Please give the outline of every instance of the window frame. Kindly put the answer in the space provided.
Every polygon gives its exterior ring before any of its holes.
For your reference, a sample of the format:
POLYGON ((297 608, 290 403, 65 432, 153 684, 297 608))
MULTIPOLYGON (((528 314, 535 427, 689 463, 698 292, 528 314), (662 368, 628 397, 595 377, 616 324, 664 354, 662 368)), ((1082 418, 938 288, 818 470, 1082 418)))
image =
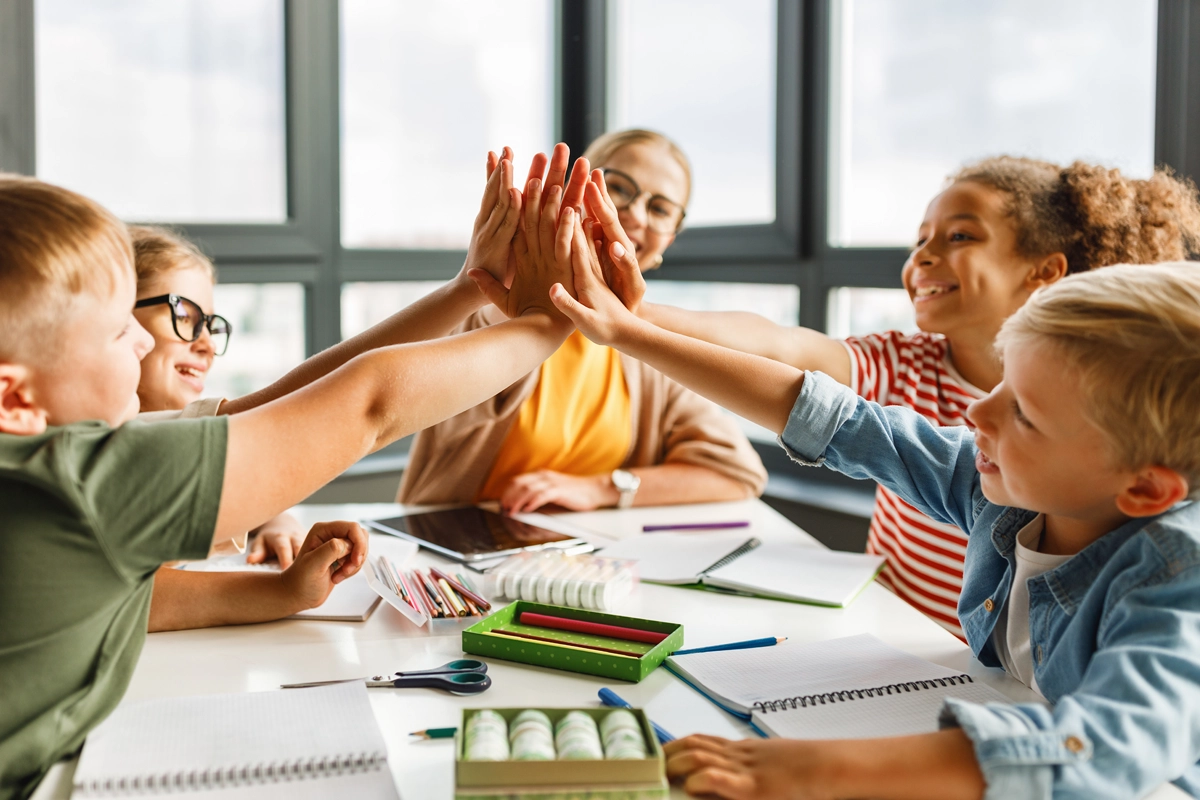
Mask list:
MULTIPOLYGON (((284 0, 287 220, 279 224, 186 224, 179 226, 215 259, 224 282, 300 282, 306 289, 306 342, 310 355, 340 341, 340 298, 342 283, 387 280, 444 280, 457 273, 466 252, 453 250, 369 250, 342 247, 340 236, 340 3, 284 0)), ((668 252, 659 278, 672 280, 756 282, 798 284, 801 292, 800 325, 825 330, 827 290, 836 286, 899 288, 903 248, 833 247, 827 242, 831 31, 832 0, 777 0, 776 220, 770 224, 686 229, 668 252)), ((1159 0, 1155 122, 1155 161, 1200 180, 1200 48, 1187 46, 1200 38, 1200 4, 1195 0, 1159 0)), ((607 0, 558 0, 556 12, 556 133, 577 153, 605 127, 607 0)), ((0 168, 32 175, 35 169, 34 0, 8 0, 0 5, 0 168)))

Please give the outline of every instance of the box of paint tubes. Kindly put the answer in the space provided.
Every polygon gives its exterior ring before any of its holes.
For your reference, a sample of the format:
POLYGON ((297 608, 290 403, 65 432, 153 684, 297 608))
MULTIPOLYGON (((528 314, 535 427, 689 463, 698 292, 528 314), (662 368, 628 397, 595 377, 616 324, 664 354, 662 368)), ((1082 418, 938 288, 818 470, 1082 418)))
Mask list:
POLYGON ((464 710, 456 738, 456 800, 551 800, 555 798, 587 798, 591 800, 646 800, 668 797, 663 753, 644 713, 639 709, 500 708, 464 710))

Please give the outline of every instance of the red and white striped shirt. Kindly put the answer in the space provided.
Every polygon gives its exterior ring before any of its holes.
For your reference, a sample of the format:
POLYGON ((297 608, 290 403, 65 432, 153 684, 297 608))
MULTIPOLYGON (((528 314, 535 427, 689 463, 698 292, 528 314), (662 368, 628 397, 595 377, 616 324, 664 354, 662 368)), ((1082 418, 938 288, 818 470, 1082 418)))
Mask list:
MULTIPOLYGON (((884 487, 879 487, 868 537, 868 552, 884 555, 887 560, 879 579, 890 589, 960 638, 964 636, 957 617, 957 603, 961 592, 967 537, 959 528, 931 520, 884 487)), ((893 331, 846 339, 844 343, 850 353, 852 368, 851 388, 866 400, 913 409, 940 426, 967 425, 966 407, 987 394, 966 382, 948 361, 946 340, 941 335, 922 332, 909 335, 893 331)))

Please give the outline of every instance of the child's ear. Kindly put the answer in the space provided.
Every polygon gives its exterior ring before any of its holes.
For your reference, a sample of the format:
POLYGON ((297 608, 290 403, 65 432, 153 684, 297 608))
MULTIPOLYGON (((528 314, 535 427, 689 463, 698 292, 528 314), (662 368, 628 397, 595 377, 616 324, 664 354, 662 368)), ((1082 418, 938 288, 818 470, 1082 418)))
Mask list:
POLYGON ((1068 272, 1068 263, 1065 254, 1060 252, 1049 255, 1036 264, 1029 274, 1028 279, 1031 290, 1052 284, 1066 276, 1068 272))
POLYGON ((1117 495, 1116 504, 1121 513, 1133 518, 1153 516, 1165 512, 1177 503, 1187 498, 1189 491, 1188 480, 1174 470, 1160 466, 1149 466, 1137 472, 1134 481, 1117 495))
POLYGON ((0 362, 0 432, 17 435, 34 435, 42 433, 47 427, 46 412, 35 403, 28 368, 19 365, 0 362))

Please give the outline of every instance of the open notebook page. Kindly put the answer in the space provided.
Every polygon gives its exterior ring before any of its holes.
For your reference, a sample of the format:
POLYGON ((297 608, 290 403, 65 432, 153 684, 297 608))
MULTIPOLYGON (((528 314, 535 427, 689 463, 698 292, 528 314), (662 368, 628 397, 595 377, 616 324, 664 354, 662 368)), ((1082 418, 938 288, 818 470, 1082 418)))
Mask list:
POLYGON ((672 670, 722 704, 743 715, 748 715, 754 703, 828 692, 869 688, 910 681, 950 677, 959 673, 889 646, 868 633, 855 636, 805 644, 788 642, 770 647, 673 656, 666 661, 672 670))
POLYGON ((753 537, 744 532, 736 533, 661 533, 645 534, 625 539, 603 549, 600 553, 603 557, 637 560, 640 579, 649 582, 684 584, 697 582, 701 573, 744 544, 753 537))
POLYGON ((876 575, 885 560, 882 556, 834 551, 814 546, 767 543, 707 575, 706 583, 770 596, 842 607, 855 597, 876 575))
POLYGON ((1011 701, 983 684, 966 683, 961 685, 939 686, 908 692, 767 712, 753 711, 753 723, 764 732, 772 736, 799 739, 875 738, 937 732, 942 701, 951 697, 979 703, 1011 701))
POLYGON ((127 778, 270 764, 280 764, 347 755, 386 757, 386 745, 372 711, 363 682, 350 682, 315 688, 153 699, 122 705, 88 736, 74 779, 77 786, 97 780, 127 778))

